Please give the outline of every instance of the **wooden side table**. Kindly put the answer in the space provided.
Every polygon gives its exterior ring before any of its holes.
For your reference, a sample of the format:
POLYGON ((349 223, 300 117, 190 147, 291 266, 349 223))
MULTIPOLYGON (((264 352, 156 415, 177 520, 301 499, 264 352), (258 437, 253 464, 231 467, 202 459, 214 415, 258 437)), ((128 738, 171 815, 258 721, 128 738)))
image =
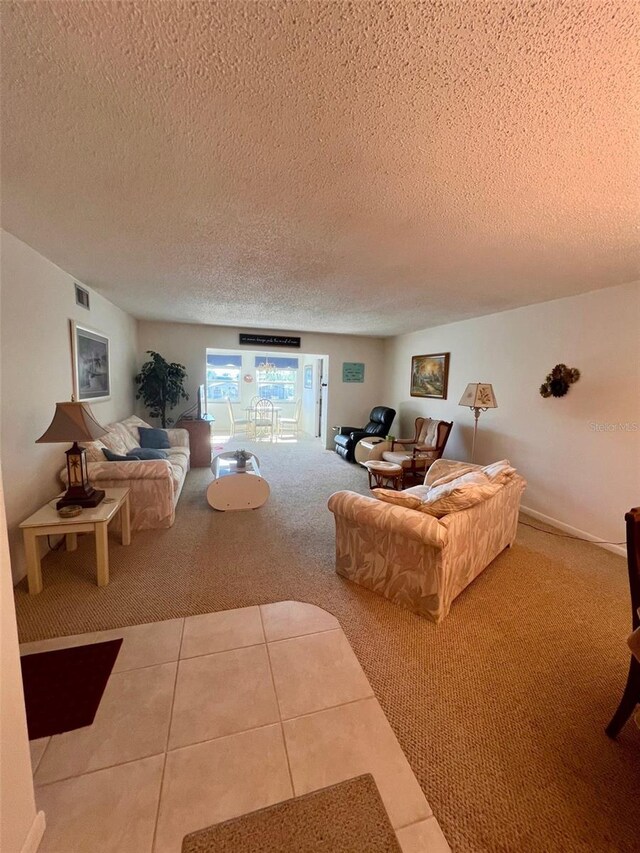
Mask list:
POLYGON ((367 469, 370 489, 379 488, 391 488, 397 490, 402 489, 403 473, 403 469, 401 465, 389 462, 375 460, 364 462, 363 465, 367 469))
POLYGON ((181 419, 175 425, 176 428, 184 429, 188 431, 189 435, 190 453, 190 466, 196 468, 210 466, 212 449, 211 444, 211 421, 202 419, 181 419))
POLYGON ((96 547, 97 586, 106 586, 109 580, 108 525, 120 512, 122 532, 122 545, 129 545, 131 540, 129 497, 129 488, 111 488, 106 490, 105 499, 96 507, 83 509, 79 515, 70 519, 64 519, 59 516, 55 508, 56 499, 48 503, 20 524, 23 533, 26 556, 29 593, 33 595, 41 592, 43 587, 42 580, 40 552, 38 537, 49 535, 65 535, 67 550, 72 551, 77 548, 77 533, 94 532, 96 547))

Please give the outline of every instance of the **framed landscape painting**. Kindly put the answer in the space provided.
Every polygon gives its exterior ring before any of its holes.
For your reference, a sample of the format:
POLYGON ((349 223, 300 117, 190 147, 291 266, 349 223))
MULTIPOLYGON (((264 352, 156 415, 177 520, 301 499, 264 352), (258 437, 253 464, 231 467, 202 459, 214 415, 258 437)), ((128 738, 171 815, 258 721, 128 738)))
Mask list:
POLYGON ((73 378, 74 394, 76 401, 96 401, 105 400, 110 397, 110 359, 109 338, 71 320, 72 349, 73 357, 73 378))
POLYGON ((412 356, 410 395, 414 397, 424 397, 446 399, 447 393, 449 362, 450 353, 442 353, 438 354, 412 356))

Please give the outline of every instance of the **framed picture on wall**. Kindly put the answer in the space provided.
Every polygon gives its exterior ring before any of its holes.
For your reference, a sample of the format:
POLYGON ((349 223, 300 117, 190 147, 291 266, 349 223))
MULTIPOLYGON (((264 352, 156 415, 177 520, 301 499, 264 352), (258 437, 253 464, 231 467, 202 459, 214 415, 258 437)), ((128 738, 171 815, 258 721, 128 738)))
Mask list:
POLYGON ((111 390, 110 381, 110 347, 109 338, 72 320, 71 329, 73 369, 73 391, 76 401, 97 401, 109 399, 111 390))
POLYGON ((306 365, 304 368, 304 374, 303 385, 304 389, 313 389, 313 369, 312 365, 306 365))
POLYGON ((411 368, 411 374, 410 395, 414 397, 422 397, 446 399, 447 393, 449 362, 450 353, 439 353, 441 354, 418 355, 412 357, 411 368))

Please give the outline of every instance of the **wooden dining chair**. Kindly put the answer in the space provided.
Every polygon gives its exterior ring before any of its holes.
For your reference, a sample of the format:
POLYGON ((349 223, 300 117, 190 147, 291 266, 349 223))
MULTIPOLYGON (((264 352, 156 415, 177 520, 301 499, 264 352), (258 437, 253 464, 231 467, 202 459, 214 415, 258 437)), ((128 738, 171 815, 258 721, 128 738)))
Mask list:
MULTIPOLYGON (((625 516, 627 555, 632 615, 632 633, 640 628, 640 549, 640 507, 631 509, 625 516)), ((640 662, 632 653, 627 681, 619 706, 605 730, 607 735, 614 739, 631 716, 637 704, 640 704, 640 662)))

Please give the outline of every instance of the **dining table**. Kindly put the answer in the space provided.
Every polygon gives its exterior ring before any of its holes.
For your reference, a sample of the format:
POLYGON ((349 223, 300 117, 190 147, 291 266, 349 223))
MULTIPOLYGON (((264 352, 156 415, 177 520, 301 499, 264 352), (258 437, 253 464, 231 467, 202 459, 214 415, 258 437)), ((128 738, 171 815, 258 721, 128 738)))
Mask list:
MULTIPOLYGON (((247 421, 255 426, 256 416, 259 413, 266 416, 266 412, 253 406, 249 406, 245 408, 247 421)), ((282 411, 282 407, 278 407, 274 406, 271 410, 273 413, 273 421, 271 431, 271 438, 278 433, 278 424, 280 415, 282 411)))

